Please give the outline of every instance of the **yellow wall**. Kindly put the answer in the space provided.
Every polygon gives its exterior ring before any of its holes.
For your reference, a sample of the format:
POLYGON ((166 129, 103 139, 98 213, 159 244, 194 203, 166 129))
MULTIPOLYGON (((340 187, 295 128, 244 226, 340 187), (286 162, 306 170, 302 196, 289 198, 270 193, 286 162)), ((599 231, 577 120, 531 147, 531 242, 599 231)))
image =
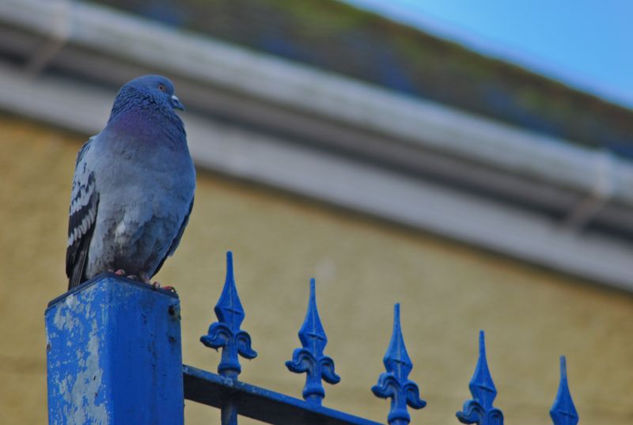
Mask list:
MULTIPOLYGON (((182 301, 184 362, 214 371, 220 355, 197 342, 208 326, 224 279, 224 252, 231 248, 235 252, 237 284, 247 315, 243 327, 250 332, 259 358, 243 362, 243 380, 300 397, 304 377, 286 372, 284 363, 299 344, 296 334, 305 313, 309 277, 316 276, 319 308, 330 341, 325 353, 333 357, 343 382, 326 388, 326 405, 384 422, 389 404, 373 397, 369 390, 382 370, 381 360, 390 337, 392 305, 396 300, 402 303, 403 331, 414 366, 411 378, 417 381, 428 407, 412 413, 413 424, 457 423, 454 413, 469 396, 467 385, 475 366, 477 330, 486 329, 489 365, 499 393, 496 403, 505 413, 508 424, 549 424, 548 411, 558 386, 558 355, 567 354, 571 390, 583 423, 633 424, 633 297, 608 290, 453 243, 312 203, 262 188, 200 173, 195 208, 178 253, 167 262, 158 279, 177 287, 182 301)), ((84 138, 6 116, 0 118, 0 424, 46 424, 44 308, 49 300, 65 291, 64 262, 69 189, 75 155, 84 138)), ((217 410, 187 402, 187 425, 218 422, 217 410)))

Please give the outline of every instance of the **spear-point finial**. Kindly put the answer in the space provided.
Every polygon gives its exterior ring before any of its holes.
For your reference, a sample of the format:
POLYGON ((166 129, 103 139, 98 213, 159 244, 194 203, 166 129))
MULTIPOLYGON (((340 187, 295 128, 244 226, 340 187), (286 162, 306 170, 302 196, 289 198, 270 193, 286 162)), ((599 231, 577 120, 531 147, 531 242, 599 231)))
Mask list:
POLYGON ((555 425, 577 425, 579 418, 570 393, 568 385, 566 364, 566 360, 565 356, 560 356, 560 381, 556 398, 550 411, 550 415, 554 424, 555 425))
POLYGON ((388 418, 389 425, 407 425, 410 421, 410 416, 407 409, 407 405, 418 410, 426 406, 426 402, 419 397, 419 390, 417 384, 407 378, 413 367, 410 357, 407 352, 402 334, 400 322, 400 306, 397 302, 394 307, 394 314, 393 329, 390 343, 383 359, 386 371, 380 374, 377 384, 372 387, 373 394, 381 398, 391 398, 391 406, 388 418))
POLYGON ((236 378, 241 371, 238 354, 249 359, 255 358, 258 354, 251 347, 251 339, 247 332, 239 330, 245 315, 237 290, 234 277, 232 252, 228 251, 226 255, 227 269, 225 283, 220 297, 214 309, 218 321, 210 325, 207 335, 203 335, 200 339, 204 345, 215 349, 222 348, 222 358, 217 370, 220 375, 236 378))
POLYGON ((319 315, 316 303, 315 288, 315 279, 311 279, 309 300, 306 315, 298 334, 303 348, 294 349, 292 360, 285 363, 291 372, 300 373, 306 372, 306 383, 303 390, 303 398, 310 403, 321 406, 325 393, 321 380, 322 379, 331 384, 337 384, 341 378, 335 373, 333 360, 329 357, 324 355, 323 351, 327 343, 327 337, 324 331, 319 315))
POLYGON ((479 356, 475 371, 471 380, 469 386, 473 399, 466 401, 463 406, 463 410, 456 413, 457 418, 463 423, 467 424, 492 425, 503 425, 503 413, 492 405, 497 393, 495 386, 490 373, 486 357, 484 330, 480 330, 479 337, 479 356))

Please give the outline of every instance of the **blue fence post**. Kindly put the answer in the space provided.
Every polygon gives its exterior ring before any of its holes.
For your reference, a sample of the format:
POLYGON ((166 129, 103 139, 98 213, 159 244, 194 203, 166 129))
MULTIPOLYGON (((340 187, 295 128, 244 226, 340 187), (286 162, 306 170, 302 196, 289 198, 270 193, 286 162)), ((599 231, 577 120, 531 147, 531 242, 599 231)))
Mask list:
POLYGON ((501 410, 492 406, 497 393, 495 386, 490 373, 486 357, 484 330, 480 330, 479 335, 479 356, 475 371, 469 384, 469 388, 472 395, 473 399, 466 401, 463 406, 463 410, 455 413, 460 422, 467 424, 490 425, 503 425, 504 418, 501 410))
POLYGON ((73 424, 123 424, 182 425, 184 411, 179 299, 175 294, 109 274, 103 274, 52 301, 46 311, 48 401, 49 423, 54 425, 73 424))

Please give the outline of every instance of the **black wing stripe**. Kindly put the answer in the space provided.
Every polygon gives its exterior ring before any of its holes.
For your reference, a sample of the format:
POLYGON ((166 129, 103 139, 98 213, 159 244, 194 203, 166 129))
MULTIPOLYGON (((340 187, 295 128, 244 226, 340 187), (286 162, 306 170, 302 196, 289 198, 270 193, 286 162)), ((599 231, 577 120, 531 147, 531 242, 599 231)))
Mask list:
POLYGON ((71 200, 68 233, 68 239, 66 257, 66 273, 69 279, 69 288, 78 285, 83 279, 88 251, 96 219, 98 204, 98 194, 95 187, 95 179, 93 173, 90 174, 85 185, 75 182, 73 189, 73 196, 71 200))

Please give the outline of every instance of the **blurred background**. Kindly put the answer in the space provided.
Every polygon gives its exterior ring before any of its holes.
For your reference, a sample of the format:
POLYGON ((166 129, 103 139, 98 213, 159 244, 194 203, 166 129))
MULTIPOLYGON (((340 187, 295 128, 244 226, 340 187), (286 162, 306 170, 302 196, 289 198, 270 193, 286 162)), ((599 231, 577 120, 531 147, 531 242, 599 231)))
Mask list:
MULTIPOLYGON (((64 263, 69 192, 76 153, 86 138, 103 128, 118 87, 144 72, 170 76, 187 111, 182 114, 198 173, 196 204, 179 250, 156 278, 177 288, 182 301, 183 362, 214 371, 220 355, 197 342, 214 317, 212 311, 224 280, 224 254, 229 248, 235 255, 237 284, 247 314, 243 328, 249 331, 260 357, 243 365, 242 380, 300 398, 304 377, 286 372, 307 305, 309 277, 316 277, 319 309, 329 340, 325 353, 333 357, 343 382, 326 388, 325 405, 385 423, 389 404, 369 392, 383 368, 381 360, 390 338, 393 302, 401 302, 403 332, 414 367, 412 374, 429 406, 412 414, 412 424, 447 424, 470 396, 467 385, 476 364, 478 329, 486 330, 490 369, 499 393, 495 403, 512 423, 549 423, 548 413, 558 386, 558 356, 567 354, 570 386, 582 423, 632 424, 633 420, 633 104, 630 7, 620 2, 485 2, 282 0, 188 0, 78 1, 0 0, 0 369, 0 423, 47 423, 44 318, 46 303, 66 290, 64 263)), ((186 402, 187 425, 218 422, 219 411, 186 402)))

